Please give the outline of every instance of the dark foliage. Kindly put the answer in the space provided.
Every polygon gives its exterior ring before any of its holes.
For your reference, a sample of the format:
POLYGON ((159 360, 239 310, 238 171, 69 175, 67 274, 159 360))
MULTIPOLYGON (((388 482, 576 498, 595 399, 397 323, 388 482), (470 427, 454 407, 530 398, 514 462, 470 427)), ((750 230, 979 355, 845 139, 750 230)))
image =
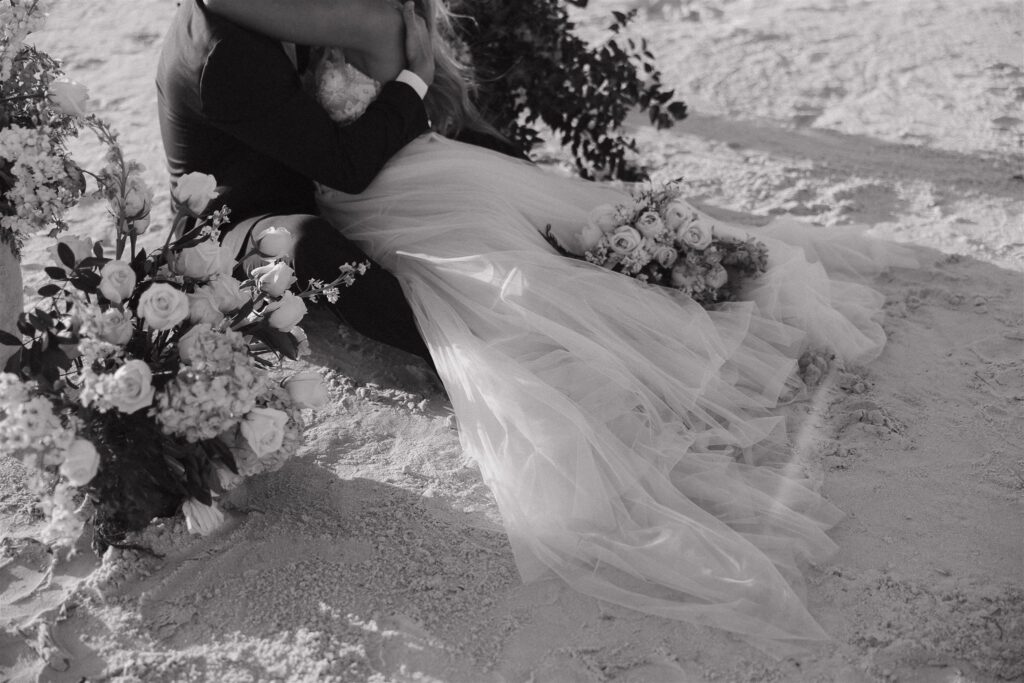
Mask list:
POLYGON ((175 458, 171 455, 174 445, 144 413, 128 415, 112 412, 105 414, 95 414, 85 423, 90 433, 87 435, 101 453, 101 468, 85 488, 94 504, 94 545, 101 554, 106 546, 122 541, 126 532, 142 530, 155 518, 174 515, 181 500, 187 495, 176 471, 175 458))
MULTIPOLYGON (((452 9, 463 17, 457 24, 458 39, 462 42, 480 83, 475 99, 484 116, 509 138, 515 147, 525 152, 540 141, 539 124, 547 125, 570 151, 581 175, 592 178, 613 178, 632 181, 644 178, 644 171, 628 160, 629 152, 635 150, 635 140, 622 134, 620 127, 631 110, 647 111, 651 123, 662 129, 686 117, 686 106, 661 85, 660 74, 645 41, 623 37, 622 30, 636 14, 615 12, 607 43, 591 47, 576 35, 562 0, 452 0, 452 9)), ((567 0, 584 7, 587 0, 567 0)))

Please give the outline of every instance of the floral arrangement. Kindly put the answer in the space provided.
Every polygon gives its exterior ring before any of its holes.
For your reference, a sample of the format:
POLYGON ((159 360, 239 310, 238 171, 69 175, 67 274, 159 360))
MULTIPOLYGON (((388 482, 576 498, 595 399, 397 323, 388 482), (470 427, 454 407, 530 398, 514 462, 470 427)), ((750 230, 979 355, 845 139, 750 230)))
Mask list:
MULTIPOLYGON (((587 0, 450 0, 449 5, 455 20, 450 36, 461 61, 471 67, 478 78, 472 99, 487 120, 505 136, 512 149, 524 154, 550 134, 567 150, 578 173, 586 178, 637 181, 648 174, 637 162, 635 139, 624 133, 623 125, 631 112, 642 111, 656 128, 667 128, 687 116, 687 106, 661 81, 662 73, 643 36, 630 37, 638 9, 613 13, 607 29, 593 45, 579 35, 566 5, 587 6, 587 0)), ((443 120, 435 115, 430 119, 443 125, 443 120)))
POLYGON ((38 289, 43 303, 19 316, 18 329, 25 339, 0 331, 0 343, 19 347, 0 377, 0 449, 21 458, 30 469, 49 518, 46 541, 70 546, 81 533, 85 520, 79 511, 89 510, 99 547, 119 542, 127 531, 145 528, 153 517, 184 512, 189 530, 206 535, 224 519, 215 498, 249 476, 278 469, 299 448, 303 426, 301 409, 320 406, 327 400, 326 390, 316 372, 299 372, 279 382, 270 374, 282 357, 296 358, 309 351, 305 335, 298 325, 307 310, 304 300, 323 296, 332 302, 364 267, 346 265, 333 283, 313 282, 305 292, 294 293, 295 274, 287 262, 292 237, 286 230, 270 227, 255 236, 252 253, 265 261, 243 282, 231 275, 235 260, 219 245, 216 235, 229 211, 203 212, 216 193, 216 180, 205 174, 188 174, 180 179, 172 195, 179 208, 175 223, 192 226, 151 253, 135 248, 140 198, 147 196, 118 154, 111 154, 111 164, 97 176, 119 229, 114 257, 105 256, 102 245, 67 237, 53 247, 57 264, 45 268, 51 282, 38 289))
POLYGON ((66 144, 68 139, 77 135, 82 125, 91 127, 99 123, 95 118, 83 116, 89 93, 85 87, 64 77, 56 61, 24 42, 28 34, 42 26, 45 16, 41 0, 0 0, 0 239, 17 257, 27 236, 49 229, 53 235, 67 228, 62 215, 80 199, 86 189, 83 171, 69 155, 66 144))
POLYGON ((767 261, 767 247, 751 237, 745 240, 715 235, 714 225, 702 217, 687 203, 679 199, 681 194, 674 182, 658 187, 648 186, 634 193, 631 202, 615 205, 605 204, 594 208, 590 213, 586 224, 576 236, 579 252, 571 252, 560 245, 548 226, 545 233, 547 240, 562 254, 588 261, 646 282, 681 290, 703 306, 734 300, 744 280, 765 271, 767 261))
POLYGON ((43 541, 70 548, 91 519, 96 550, 121 542, 126 532, 146 527, 152 518, 183 510, 190 531, 207 534, 224 519, 215 499, 252 474, 276 469, 298 449, 303 426, 301 409, 323 404, 327 393, 316 372, 300 372, 282 380, 271 373, 283 357, 296 358, 309 351, 305 335, 298 325, 306 311, 305 300, 332 299, 366 266, 345 265, 334 283, 311 282, 304 293, 291 292, 296 279, 288 261, 292 238, 287 231, 271 227, 254 236, 254 248, 243 260, 262 262, 243 283, 233 277, 234 259, 221 248, 215 235, 228 218, 228 210, 206 211, 217 192, 215 178, 197 173, 182 177, 172 194, 177 211, 165 244, 147 254, 136 242, 149 227, 153 195, 136 163, 126 160, 109 125, 86 111, 87 89, 63 77, 56 61, 24 42, 27 35, 44 24, 43 4, 38 0, 0 0, 0 240, 17 257, 26 237, 48 230, 56 238, 65 228, 64 213, 85 195, 89 178, 95 183, 94 197, 105 199, 117 233, 113 254, 89 240, 64 236, 51 249, 55 262, 44 269, 50 281, 38 289, 39 303, 19 316, 16 330, 0 330, 0 344, 15 349, 0 376, 0 451, 24 461, 48 522, 43 541), (108 148, 106 164, 98 173, 87 172, 71 159, 65 143, 83 128, 91 129, 108 148))

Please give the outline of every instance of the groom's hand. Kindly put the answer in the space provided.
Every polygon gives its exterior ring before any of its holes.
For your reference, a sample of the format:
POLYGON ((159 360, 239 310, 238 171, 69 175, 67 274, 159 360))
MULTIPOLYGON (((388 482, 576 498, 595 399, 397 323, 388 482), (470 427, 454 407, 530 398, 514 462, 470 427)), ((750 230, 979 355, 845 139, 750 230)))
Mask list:
POLYGON ((416 74, 428 85, 432 83, 435 69, 431 36, 424 18, 416 13, 414 4, 411 0, 404 3, 402 11, 405 27, 405 51, 409 70, 416 74))

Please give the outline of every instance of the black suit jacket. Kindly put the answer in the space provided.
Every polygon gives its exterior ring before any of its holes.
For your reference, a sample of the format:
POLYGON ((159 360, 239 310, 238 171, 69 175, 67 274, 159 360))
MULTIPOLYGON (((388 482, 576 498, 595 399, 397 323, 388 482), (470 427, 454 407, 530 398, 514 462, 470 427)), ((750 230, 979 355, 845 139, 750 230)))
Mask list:
POLYGON ((230 206, 233 221, 261 213, 315 213, 313 180, 348 193, 362 192, 393 153, 429 128, 424 104, 410 85, 389 81, 361 118, 345 126, 336 125, 312 96, 303 90, 297 71, 278 41, 243 28, 205 10, 200 0, 183 0, 163 43, 157 77, 159 123, 172 182, 186 172, 201 172, 213 175, 222 189, 218 204, 230 206))

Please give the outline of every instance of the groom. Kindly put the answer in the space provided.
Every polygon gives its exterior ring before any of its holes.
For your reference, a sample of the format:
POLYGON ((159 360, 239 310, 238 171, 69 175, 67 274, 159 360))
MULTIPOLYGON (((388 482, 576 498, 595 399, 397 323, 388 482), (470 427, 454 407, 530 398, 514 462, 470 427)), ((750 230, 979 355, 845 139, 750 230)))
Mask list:
MULTIPOLYGON (((408 68, 383 87, 377 99, 357 121, 340 128, 301 86, 300 78, 308 63, 308 51, 250 31, 211 12, 203 0, 183 0, 166 36, 156 78, 161 134, 173 185, 184 173, 201 172, 216 177, 221 193, 214 208, 229 206, 231 221, 222 232, 221 241, 239 257, 252 249, 253 237, 270 226, 288 229, 296 239, 293 260, 300 287, 312 278, 332 282, 343 263, 369 261, 368 257, 316 214, 313 180, 351 194, 362 191, 394 153, 429 128, 423 98, 434 74, 432 46, 424 21, 413 12, 411 1, 403 10, 408 68)), ((333 310, 360 333, 432 361, 396 278, 376 264, 344 291, 333 310)))

